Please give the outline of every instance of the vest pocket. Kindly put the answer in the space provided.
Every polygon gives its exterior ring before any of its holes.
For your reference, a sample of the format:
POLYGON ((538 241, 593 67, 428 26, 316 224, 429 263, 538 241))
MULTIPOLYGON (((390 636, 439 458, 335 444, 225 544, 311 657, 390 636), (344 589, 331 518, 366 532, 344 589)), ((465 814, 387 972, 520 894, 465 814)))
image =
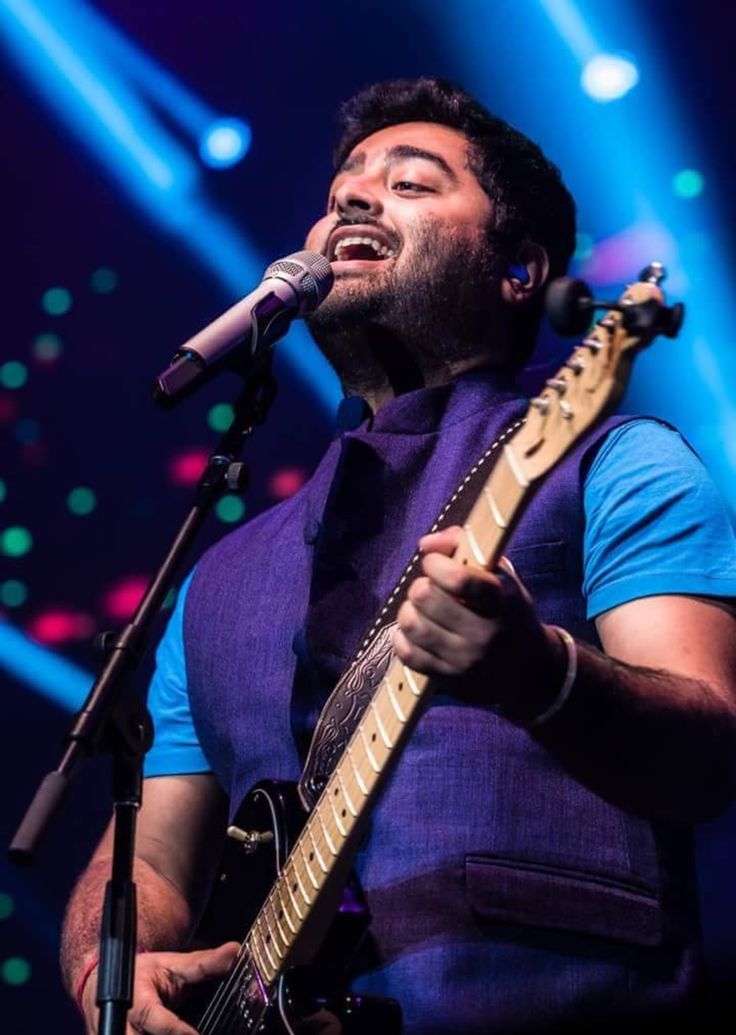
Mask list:
POLYGON ((480 918, 494 923, 532 926, 595 936, 639 946, 658 946, 662 940, 662 920, 660 903, 653 891, 554 867, 541 867, 516 861, 483 856, 465 856, 466 891, 471 909, 480 918))

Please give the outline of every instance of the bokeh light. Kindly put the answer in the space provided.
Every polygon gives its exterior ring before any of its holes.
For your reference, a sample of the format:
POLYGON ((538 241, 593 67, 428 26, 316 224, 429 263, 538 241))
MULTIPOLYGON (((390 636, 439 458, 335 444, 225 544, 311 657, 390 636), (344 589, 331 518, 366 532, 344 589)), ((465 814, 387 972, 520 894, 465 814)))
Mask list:
POLYGON ((7 424, 11 422, 17 417, 18 411, 18 405, 14 397, 7 393, 5 393, 0 396, 0 424, 7 424))
POLYGON ((581 84, 584 90, 592 99, 604 103, 619 99, 629 92, 639 81, 639 73, 635 64, 623 56, 601 53, 590 59, 584 67, 581 77, 581 84))
POLYGON ((234 523, 239 521, 244 516, 246 509, 245 504, 239 496, 228 494, 220 498, 215 505, 215 513, 220 520, 226 523, 234 523))
POLYGON ((106 615, 111 618, 126 621, 132 616, 141 600, 148 586, 149 579, 146 575, 134 574, 122 578, 112 585, 104 594, 102 604, 106 615))
POLYGON ((304 469, 296 467, 285 467, 274 472, 268 480, 267 487, 269 493, 275 500, 282 500, 290 497, 304 485, 308 476, 304 469))
POLYGON ((36 420, 32 418, 22 418, 16 425, 14 431, 14 436, 20 444, 25 445, 38 442, 42 435, 42 429, 40 423, 36 420))
POLYGON ((28 623, 27 630, 30 636, 38 642, 45 645, 54 646, 70 642, 88 639, 94 633, 95 625, 92 616, 87 613, 63 608, 52 608, 37 615, 28 623))
POLYGON ((684 169, 677 172, 674 176, 672 182, 672 187, 675 194, 679 197, 685 199, 691 199, 699 196, 703 192, 705 181, 703 174, 694 169, 684 169))
POLYGON ((66 503, 70 512, 79 516, 85 516, 93 512, 97 505, 97 501, 95 493, 87 487, 79 486, 71 490, 67 497, 66 503))
POLYGON ((208 413, 207 420, 209 427, 218 432, 223 432, 227 430, 232 423, 234 415, 234 410, 231 404, 227 403, 218 403, 211 407, 208 413))
POLYGON ((169 479, 174 485, 185 486, 192 486, 197 483, 206 466, 209 453, 203 449, 190 449, 175 456, 169 461, 168 470, 169 479))
POLYGON ((19 986, 27 983, 31 975, 31 967, 28 961, 21 957, 10 957, 4 961, 0 967, 0 974, 5 983, 12 986, 19 986))
POLYGON ((4 530, 0 535, 0 552, 9 557, 19 557, 28 553, 33 548, 33 538, 29 530, 22 526, 13 526, 4 530))
POLYGON ((32 345, 32 354, 36 360, 42 363, 52 363, 58 358, 62 350, 62 340, 58 335, 51 333, 43 333, 36 337, 32 345))
POLYGON ((7 580, 0 584, 0 602, 5 606, 11 608, 22 606, 26 602, 28 595, 28 591, 26 585, 18 579, 7 580))
POLYGON ((69 291, 61 287, 53 287, 44 292, 41 302, 42 307, 47 314, 55 316, 64 315, 71 309, 72 303, 72 297, 69 291))
POLYGON ((224 168, 234 165, 242 159, 250 147, 252 136, 250 127, 242 120, 231 118, 221 118, 207 126, 200 139, 200 155, 204 163, 214 168, 224 168))
POLYGON ((2 502, 6 499, 7 495, 7 488, 6 484, 4 480, 0 479, 0 502, 2 502))
POLYGON ((28 379, 28 371, 26 365, 18 361, 11 360, 0 366, 0 385, 9 389, 17 389, 23 387, 26 383, 28 379))
POLYGON ((13 897, 7 893, 0 893, 0 920, 6 919, 11 916, 14 912, 15 907, 13 897))
POLYGON ((98 294, 109 294, 115 291, 119 283, 119 278, 117 272, 108 267, 100 267, 94 270, 90 277, 90 286, 93 291, 98 294))

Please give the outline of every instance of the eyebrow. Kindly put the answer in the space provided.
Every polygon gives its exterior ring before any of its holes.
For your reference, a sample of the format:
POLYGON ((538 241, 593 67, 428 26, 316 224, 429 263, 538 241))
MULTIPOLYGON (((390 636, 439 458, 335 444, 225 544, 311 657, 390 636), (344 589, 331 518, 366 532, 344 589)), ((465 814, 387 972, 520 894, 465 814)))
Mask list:
MULTIPOLYGON (((385 157, 385 165, 390 165, 403 159, 416 158, 431 162, 443 172, 454 185, 458 184, 459 180, 457 175, 446 161, 440 154, 410 145, 404 144, 395 146, 388 150, 385 157)), ((365 165, 365 152, 358 152, 345 160, 338 170, 338 174, 354 172, 365 165)))

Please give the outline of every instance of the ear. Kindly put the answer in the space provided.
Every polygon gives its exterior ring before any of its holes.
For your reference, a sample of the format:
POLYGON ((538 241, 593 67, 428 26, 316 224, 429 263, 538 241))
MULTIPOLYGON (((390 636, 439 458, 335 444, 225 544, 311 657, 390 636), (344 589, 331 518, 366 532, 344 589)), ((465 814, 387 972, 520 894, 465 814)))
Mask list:
POLYGON ((519 250, 512 265, 517 267, 522 266, 526 268, 527 276, 526 281, 515 274, 513 268, 507 269, 501 281, 501 298, 508 304, 514 306, 522 304, 535 294, 545 285, 549 271, 549 261, 546 250, 540 245, 528 241, 519 250))

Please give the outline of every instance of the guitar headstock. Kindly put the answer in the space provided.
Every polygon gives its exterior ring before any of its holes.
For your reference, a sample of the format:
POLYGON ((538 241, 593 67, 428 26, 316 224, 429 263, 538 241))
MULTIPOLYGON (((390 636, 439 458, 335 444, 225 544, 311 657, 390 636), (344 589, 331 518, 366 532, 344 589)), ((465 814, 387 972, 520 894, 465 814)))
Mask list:
POLYGON ((661 333, 674 338, 678 332, 685 312, 681 303, 667 308, 660 285, 666 274, 660 263, 653 263, 642 271, 637 281, 627 286, 617 302, 594 302, 583 281, 563 278, 550 284, 547 297, 547 311, 553 326, 564 333, 578 332, 588 325, 592 311, 600 307, 607 310, 530 405, 525 425, 513 439, 514 452, 525 476, 530 482, 544 474, 587 429, 610 412, 621 396, 628 382, 633 356, 661 333))

